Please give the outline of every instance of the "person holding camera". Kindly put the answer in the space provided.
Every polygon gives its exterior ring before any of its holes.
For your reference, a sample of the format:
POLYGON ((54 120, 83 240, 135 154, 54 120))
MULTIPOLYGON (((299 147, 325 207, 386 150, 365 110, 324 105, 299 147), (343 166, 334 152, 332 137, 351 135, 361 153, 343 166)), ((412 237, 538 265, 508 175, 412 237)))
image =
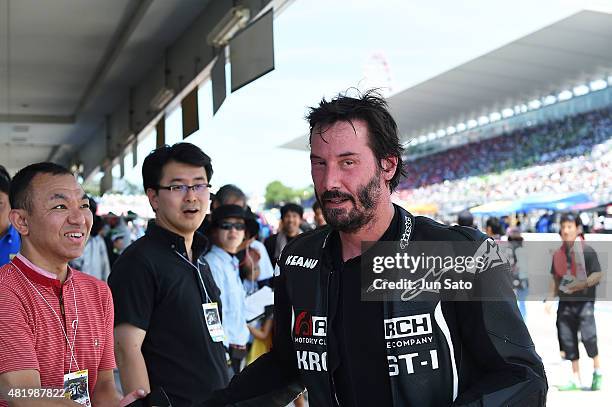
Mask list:
MULTIPOLYGON (((573 377, 568 384, 559 386, 560 391, 582 390, 580 374, 578 340, 578 331, 585 347, 587 354, 593 361, 593 375, 590 390, 600 390, 602 379, 597 341, 596 325, 594 315, 594 306, 596 294, 596 287, 599 283, 602 274, 597 255, 593 248, 585 244, 579 233, 580 227, 580 219, 572 213, 562 214, 560 221, 560 232, 563 242, 560 248, 554 253, 551 268, 552 277, 548 299, 558 296, 559 300, 556 322, 561 355, 566 360, 571 361, 573 377)), ((551 304, 546 303, 546 310, 550 314, 551 304)))

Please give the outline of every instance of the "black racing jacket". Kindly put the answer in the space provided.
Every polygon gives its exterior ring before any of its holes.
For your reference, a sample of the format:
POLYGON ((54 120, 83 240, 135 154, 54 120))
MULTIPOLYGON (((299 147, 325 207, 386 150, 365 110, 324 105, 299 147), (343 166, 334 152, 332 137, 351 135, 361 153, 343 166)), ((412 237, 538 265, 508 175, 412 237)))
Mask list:
MULTIPOLYGON (((498 272, 483 274, 497 279, 495 284, 484 285, 505 291, 507 300, 459 301, 385 301, 381 329, 385 329, 386 349, 393 406, 544 406, 548 387, 543 366, 512 295, 509 265, 493 241, 475 229, 457 226, 445 226, 425 217, 416 217, 396 206, 400 212, 402 228, 397 238, 398 247, 404 248, 412 242, 473 242, 475 248, 485 247, 489 266, 498 272), (394 324, 411 324, 420 335, 401 336, 393 328, 394 324)), ((327 368, 327 320, 334 317, 328 314, 328 294, 330 278, 333 268, 325 247, 332 232, 328 227, 303 234, 285 247, 279 260, 275 282, 275 330, 272 351, 258 359, 232 380, 228 388, 217 392, 204 406, 285 406, 305 387, 308 391, 310 405, 318 407, 338 406, 332 377, 327 368)), ((500 293, 484 293, 482 297, 500 298, 500 293)), ((382 391, 372 387, 371 392, 382 391)))

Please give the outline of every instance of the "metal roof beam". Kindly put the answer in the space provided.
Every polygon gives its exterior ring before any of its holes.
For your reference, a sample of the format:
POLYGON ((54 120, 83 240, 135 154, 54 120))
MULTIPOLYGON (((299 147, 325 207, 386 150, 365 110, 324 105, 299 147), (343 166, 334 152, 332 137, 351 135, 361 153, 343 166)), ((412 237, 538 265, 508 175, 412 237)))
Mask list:
POLYGON ((18 123, 41 124, 75 124, 75 116, 65 116, 43 115, 33 115, 11 114, 0 114, 0 123, 18 123))

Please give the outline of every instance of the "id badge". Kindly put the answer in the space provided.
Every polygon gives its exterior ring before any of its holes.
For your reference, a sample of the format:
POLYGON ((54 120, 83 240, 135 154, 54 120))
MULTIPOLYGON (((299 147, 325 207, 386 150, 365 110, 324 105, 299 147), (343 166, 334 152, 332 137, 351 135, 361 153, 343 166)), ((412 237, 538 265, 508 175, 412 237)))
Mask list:
POLYGON ((88 370, 86 369, 71 373, 69 373, 64 375, 64 383, 65 397, 75 402, 85 406, 91 406, 91 403, 88 388, 88 370))
POLYGON ((216 302, 202 304, 205 319, 207 327, 211 337, 214 342, 223 342, 225 335, 221 323, 221 319, 219 315, 218 307, 216 302))

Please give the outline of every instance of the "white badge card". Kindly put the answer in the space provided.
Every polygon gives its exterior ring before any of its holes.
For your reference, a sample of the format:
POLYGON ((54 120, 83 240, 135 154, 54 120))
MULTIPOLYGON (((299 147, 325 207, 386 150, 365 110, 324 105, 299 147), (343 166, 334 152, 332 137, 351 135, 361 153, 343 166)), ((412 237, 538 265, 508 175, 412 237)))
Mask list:
POLYGON ((79 404, 90 407, 91 403, 88 388, 88 370, 81 370, 76 372, 70 373, 64 375, 64 383, 65 397, 79 404))
POLYGON ((205 319, 207 327, 213 341, 216 342, 222 342, 224 339, 224 333, 223 328, 221 324, 221 319, 219 313, 218 307, 216 302, 202 304, 205 319))

